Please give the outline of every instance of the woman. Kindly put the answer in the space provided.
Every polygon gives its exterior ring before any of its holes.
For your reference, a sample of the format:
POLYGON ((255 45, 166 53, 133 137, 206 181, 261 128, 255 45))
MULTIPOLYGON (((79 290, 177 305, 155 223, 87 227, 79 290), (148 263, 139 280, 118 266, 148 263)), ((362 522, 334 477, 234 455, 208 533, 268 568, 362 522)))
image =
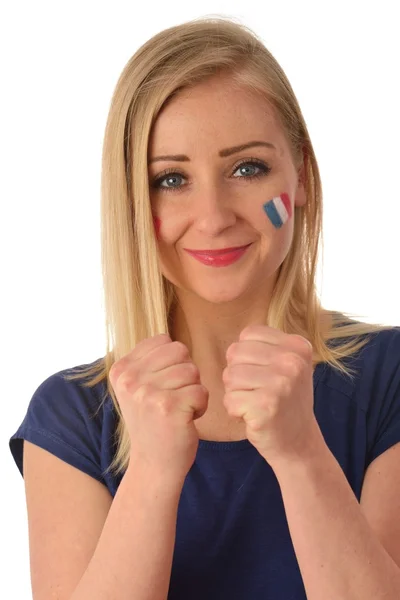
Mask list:
POLYGON ((37 388, 23 422, 10 441, 10 449, 25 480, 29 526, 32 586, 35 598, 84 599, 253 599, 294 600, 398 598, 400 593, 400 552, 398 514, 400 439, 400 328, 366 324, 322 307, 316 294, 315 275, 322 219, 322 193, 317 163, 302 113, 284 71, 252 31, 227 19, 199 19, 160 32, 140 48, 126 66, 115 88, 105 133, 102 178, 102 242, 108 351, 102 360, 52 375, 37 388))

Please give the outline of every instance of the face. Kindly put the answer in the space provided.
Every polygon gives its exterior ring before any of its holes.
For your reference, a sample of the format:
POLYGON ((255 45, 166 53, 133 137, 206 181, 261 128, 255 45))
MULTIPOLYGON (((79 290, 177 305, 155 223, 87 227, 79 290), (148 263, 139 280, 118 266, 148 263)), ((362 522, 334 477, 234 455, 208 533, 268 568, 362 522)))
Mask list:
POLYGON ((267 101, 244 90, 233 89, 228 79, 220 78, 201 83, 190 90, 184 90, 166 105, 154 124, 149 143, 149 170, 150 196, 156 229, 161 266, 164 276, 176 286, 177 293, 194 294, 210 302, 217 303, 231 301, 268 288, 289 250, 293 235, 294 206, 303 206, 306 200, 301 172, 296 171, 284 133, 278 122, 273 108, 267 101), (246 250, 217 258, 197 258, 187 250, 216 250, 247 246, 246 250), (274 147, 259 145, 229 153, 222 150, 246 144, 255 141, 266 142, 274 147), (166 159, 165 155, 185 155, 188 160, 166 159), (163 160, 150 160, 163 155, 163 160))

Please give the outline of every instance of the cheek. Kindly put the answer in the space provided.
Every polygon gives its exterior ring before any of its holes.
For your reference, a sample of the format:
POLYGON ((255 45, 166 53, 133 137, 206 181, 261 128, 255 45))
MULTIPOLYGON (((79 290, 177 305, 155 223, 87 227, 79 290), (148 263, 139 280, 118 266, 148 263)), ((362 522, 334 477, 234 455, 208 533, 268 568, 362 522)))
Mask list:
POLYGON ((262 205, 264 211, 266 215, 269 219, 274 227, 278 229, 282 227, 292 216, 293 213, 290 199, 287 193, 283 193, 273 198, 262 205))
POLYGON ((153 213, 153 222, 155 235, 158 242, 168 245, 176 243, 186 230, 190 222, 190 219, 186 213, 182 211, 160 210, 157 215, 153 213))

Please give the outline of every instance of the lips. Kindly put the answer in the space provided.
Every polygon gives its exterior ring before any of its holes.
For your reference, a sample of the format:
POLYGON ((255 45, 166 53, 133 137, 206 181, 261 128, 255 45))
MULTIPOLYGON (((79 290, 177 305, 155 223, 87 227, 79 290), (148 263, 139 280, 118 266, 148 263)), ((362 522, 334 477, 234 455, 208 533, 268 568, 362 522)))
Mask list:
POLYGON ((225 267, 239 260, 251 245, 249 244, 244 246, 231 248, 226 248, 219 250, 207 250, 193 251, 185 249, 193 258, 207 266, 216 267, 225 267))
POLYGON ((222 255, 231 252, 235 252, 243 249, 249 246, 251 244, 247 244, 247 245, 236 247, 225 248, 216 250, 192 250, 188 249, 184 249, 191 254, 194 254, 202 256, 212 256, 210 257, 222 255))

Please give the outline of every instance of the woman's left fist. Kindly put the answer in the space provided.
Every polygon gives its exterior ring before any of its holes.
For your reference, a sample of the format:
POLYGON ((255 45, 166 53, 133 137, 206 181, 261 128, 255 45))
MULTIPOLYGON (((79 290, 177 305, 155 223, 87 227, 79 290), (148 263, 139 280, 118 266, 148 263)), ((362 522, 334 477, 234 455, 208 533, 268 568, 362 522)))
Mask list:
POLYGON ((311 451, 315 442, 320 443, 322 436, 314 412, 312 346, 306 339, 299 335, 283 333, 279 330, 263 325, 252 325, 242 330, 238 342, 231 344, 226 353, 227 365, 223 372, 223 380, 225 387, 223 403, 230 416, 241 417, 245 421, 247 438, 271 466, 280 461, 301 459, 311 451))

